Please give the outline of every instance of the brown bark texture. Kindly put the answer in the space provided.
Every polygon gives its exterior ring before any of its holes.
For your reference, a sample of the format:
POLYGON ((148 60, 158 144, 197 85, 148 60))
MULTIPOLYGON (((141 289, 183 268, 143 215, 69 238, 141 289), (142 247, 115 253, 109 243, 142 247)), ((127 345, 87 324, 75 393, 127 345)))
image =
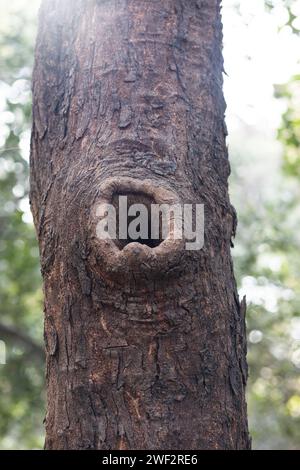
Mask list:
POLYGON ((245 390, 247 377, 245 319, 245 301, 239 302, 229 247, 237 225, 235 212, 229 201, 227 180, 230 172, 226 145, 225 106, 222 89, 222 32, 220 0, 43 0, 40 12, 33 81, 33 122, 31 152, 31 205, 39 241, 45 300, 45 329, 47 390, 46 449, 247 449, 250 445, 247 424, 245 390), (166 242, 152 248, 136 242, 124 246, 98 240, 95 234, 95 205, 102 200, 109 201, 122 192, 138 199, 205 204, 205 244, 203 250, 187 251, 178 242, 166 242))

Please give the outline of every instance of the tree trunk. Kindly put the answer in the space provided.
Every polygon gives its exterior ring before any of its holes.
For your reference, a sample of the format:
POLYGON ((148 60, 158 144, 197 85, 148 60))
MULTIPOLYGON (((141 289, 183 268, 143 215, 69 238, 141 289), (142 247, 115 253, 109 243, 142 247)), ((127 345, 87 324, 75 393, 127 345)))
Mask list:
POLYGON ((222 90, 222 30, 219 0, 43 0, 40 12, 33 86, 33 124, 31 158, 31 205, 39 240, 45 297, 45 331, 48 402, 46 421, 46 449, 247 449, 250 445, 247 427, 245 388, 247 377, 245 324, 245 302, 239 303, 229 246, 236 226, 235 212, 229 201, 227 181, 230 170, 226 146, 225 105, 222 90), (95 206, 101 201, 111 201, 115 194, 128 194, 133 201, 144 198, 158 202, 202 203, 205 208, 205 242, 203 250, 186 251, 180 242, 166 240, 155 248, 135 242, 122 246, 110 241, 99 241, 95 234, 95 206))

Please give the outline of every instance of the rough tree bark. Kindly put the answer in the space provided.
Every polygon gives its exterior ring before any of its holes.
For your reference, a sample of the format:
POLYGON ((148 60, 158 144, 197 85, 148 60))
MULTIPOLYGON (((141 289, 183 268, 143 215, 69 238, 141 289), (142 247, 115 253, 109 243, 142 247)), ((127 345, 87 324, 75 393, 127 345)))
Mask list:
POLYGON ((33 85, 33 123, 31 157, 31 204, 39 241, 45 297, 45 330, 48 401, 46 420, 46 449, 249 449, 245 397, 246 373, 245 302, 239 303, 229 249, 236 225, 235 213, 229 201, 227 181, 230 170, 226 146, 225 105, 222 90, 222 30, 219 0, 43 0, 40 12, 33 85), (125 247, 96 240, 94 204, 127 192, 132 199, 143 197, 159 202, 168 199, 205 204, 205 247, 199 251, 185 251, 180 243, 166 241, 153 248, 132 242, 125 247))

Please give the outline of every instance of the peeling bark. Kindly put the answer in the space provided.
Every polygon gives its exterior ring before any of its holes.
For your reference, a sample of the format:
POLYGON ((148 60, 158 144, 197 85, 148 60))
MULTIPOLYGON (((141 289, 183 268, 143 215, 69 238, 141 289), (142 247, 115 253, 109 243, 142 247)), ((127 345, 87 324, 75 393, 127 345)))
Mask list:
POLYGON ((222 90, 222 31, 219 0, 97 0, 43 0, 40 12, 33 85, 33 123, 31 153, 31 205, 39 240, 45 297, 45 340, 46 344, 48 404, 46 420, 46 449, 247 449, 250 445, 247 426, 245 391, 247 376, 245 330, 245 301, 240 305, 235 283, 230 252, 231 239, 235 232, 236 217, 228 196, 227 179, 230 171, 226 146, 225 105, 222 90), (205 205, 205 247, 199 251, 185 251, 178 242, 161 244, 153 249, 134 242, 124 248, 101 243, 95 236, 94 206, 102 199, 110 196, 110 185, 156 198, 173 198, 183 203, 201 203, 205 205))

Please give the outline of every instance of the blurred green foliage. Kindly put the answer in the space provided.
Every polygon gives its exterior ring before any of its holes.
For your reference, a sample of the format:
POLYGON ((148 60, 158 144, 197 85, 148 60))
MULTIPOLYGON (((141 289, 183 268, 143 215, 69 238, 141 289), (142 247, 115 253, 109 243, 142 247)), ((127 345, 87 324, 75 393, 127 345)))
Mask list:
POLYGON ((238 170, 245 165, 233 151, 232 159, 235 163, 231 184, 232 198, 239 215, 239 226, 235 249, 233 251, 236 273, 240 290, 248 296, 247 321, 249 374, 248 388, 248 406, 250 427, 253 440, 253 447, 257 449, 300 449, 300 283, 299 234, 300 214, 297 205, 299 198, 299 190, 283 173, 281 182, 271 200, 257 200, 254 194, 245 196, 242 178, 238 170), (289 191, 285 190, 289 183, 289 191))
POLYGON ((275 85, 275 93, 278 98, 284 98, 287 102, 288 106, 282 117, 282 124, 279 130, 278 135, 279 139, 284 143, 284 169, 290 176, 300 176, 300 75, 293 76, 288 84, 280 85, 275 85))
POLYGON ((30 135, 30 120, 31 106, 30 81, 33 58, 33 48, 35 35, 36 13, 38 2, 32 1, 30 8, 26 8, 24 1, 9 0, 11 2, 1 2, 0 13, 0 48, 1 52, 0 73, 0 105, 1 109, 0 128, 0 338, 6 342, 6 365, 0 365, 0 449, 39 448, 43 446, 44 384, 44 358, 42 346, 42 304, 41 281, 38 260, 38 250, 32 225, 29 221, 28 192, 28 143, 30 135))
MULTIPOLYGON (((263 146, 258 141, 249 149, 244 143, 250 140, 247 130, 240 129, 236 141, 230 148, 232 171, 230 184, 232 200, 239 214, 239 229, 233 253, 239 288, 248 294, 248 312, 247 316, 250 372, 248 391, 249 415, 254 448, 265 449, 300 449, 300 320, 299 189, 297 182, 300 172, 299 140, 300 136, 299 93, 299 77, 294 77, 290 83, 276 87, 276 95, 288 103, 278 136, 283 145, 283 163, 272 192, 265 191, 263 178, 253 188, 250 175, 257 149, 263 146)), ((30 133, 30 83, 38 1, 11 0, 0 3, 0 46, 1 52, 0 75, 0 338, 5 340, 7 349, 7 365, 0 365, 0 449, 22 449, 41 448, 43 444, 44 388, 44 362, 42 348, 42 298, 37 246, 28 208, 28 144, 30 133)), ((295 0, 266 0, 265 5, 270 10, 281 1, 287 10, 288 24, 295 33, 293 6, 295 0)), ((260 148, 260 157, 264 159, 264 150, 260 148)))
POLYGON ((272 11, 276 6, 280 4, 281 5, 285 8, 287 15, 287 19, 285 23, 285 26, 289 26, 294 34, 299 34, 300 32, 299 24, 297 20, 298 18, 294 8, 298 0, 265 0, 265 6, 267 10, 272 11))

